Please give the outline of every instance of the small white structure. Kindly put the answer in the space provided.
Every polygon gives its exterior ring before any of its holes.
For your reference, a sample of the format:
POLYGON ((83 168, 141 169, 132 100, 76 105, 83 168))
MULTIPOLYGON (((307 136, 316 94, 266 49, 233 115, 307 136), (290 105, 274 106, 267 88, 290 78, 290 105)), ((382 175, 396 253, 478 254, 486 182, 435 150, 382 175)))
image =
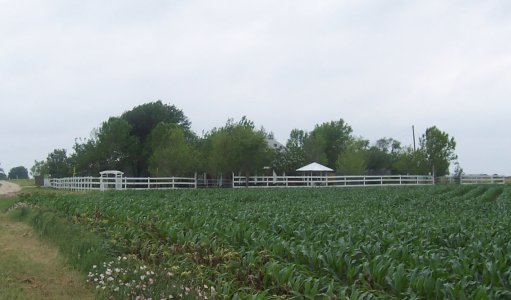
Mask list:
POLYGON ((102 191, 106 190, 110 188, 116 188, 114 189, 119 190, 123 189, 123 172, 115 170, 108 170, 100 172, 100 190, 102 191))
POLYGON ((332 169, 315 162, 314 162, 307 165, 296 170, 296 171, 301 172, 313 172, 326 173, 331 172, 334 170, 332 169))
POLYGON ((333 169, 327 167, 315 162, 314 162, 295 170, 298 172, 303 172, 307 179, 308 183, 307 186, 312 185, 321 184, 325 183, 325 185, 328 185, 328 172, 333 172, 333 169))

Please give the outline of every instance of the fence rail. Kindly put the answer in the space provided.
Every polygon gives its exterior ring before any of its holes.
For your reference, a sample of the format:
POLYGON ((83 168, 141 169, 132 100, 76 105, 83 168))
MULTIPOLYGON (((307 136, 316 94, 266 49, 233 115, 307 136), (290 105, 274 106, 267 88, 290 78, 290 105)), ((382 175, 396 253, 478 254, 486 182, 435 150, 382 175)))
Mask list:
POLYGON ((361 186, 399 185, 429 185, 434 183, 432 176, 404 175, 398 176, 255 176, 251 177, 239 176, 233 176, 233 188, 242 187, 298 187, 325 186, 338 187, 361 186))
MULTIPOLYGON (((128 189, 144 190, 149 189, 169 189, 186 188, 209 187, 230 187, 234 188, 251 187, 314 187, 318 186, 333 187, 378 186, 421 185, 433 185, 434 181, 432 176, 414 175, 363 176, 253 176, 249 177, 233 175, 231 178, 217 179, 207 179, 201 176, 197 177, 159 177, 155 178, 147 177, 143 178, 125 177, 111 178, 113 177, 74 177, 55 179, 50 179, 48 186, 59 189, 78 190, 104 190, 115 189, 119 190, 128 189)), ((481 176, 467 175, 459 178, 459 183, 464 184, 505 184, 506 180, 505 176, 481 176)), ((453 178, 447 177, 443 182, 456 182, 453 178)))
POLYGON ((495 175, 491 176, 476 176, 473 175, 469 176, 462 176, 460 179, 460 183, 463 184, 505 184, 506 182, 506 177, 504 176, 495 175))
POLYGON ((124 189, 162 189, 185 188, 197 188, 197 182, 196 178, 178 177, 139 178, 125 177, 116 178, 102 177, 68 177, 70 178, 50 179, 49 183, 50 187, 59 189, 80 190, 102 190, 115 189, 119 190, 124 189))

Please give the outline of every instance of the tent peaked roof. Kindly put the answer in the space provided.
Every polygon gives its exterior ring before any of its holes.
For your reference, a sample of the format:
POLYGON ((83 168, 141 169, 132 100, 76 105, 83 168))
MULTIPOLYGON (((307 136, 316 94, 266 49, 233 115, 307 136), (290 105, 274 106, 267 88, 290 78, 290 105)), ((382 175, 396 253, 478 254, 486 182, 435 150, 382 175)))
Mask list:
POLYGON ((330 172, 334 170, 332 169, 315 162, 313 162, 296 170, 296 171, 301 172, 330 172))

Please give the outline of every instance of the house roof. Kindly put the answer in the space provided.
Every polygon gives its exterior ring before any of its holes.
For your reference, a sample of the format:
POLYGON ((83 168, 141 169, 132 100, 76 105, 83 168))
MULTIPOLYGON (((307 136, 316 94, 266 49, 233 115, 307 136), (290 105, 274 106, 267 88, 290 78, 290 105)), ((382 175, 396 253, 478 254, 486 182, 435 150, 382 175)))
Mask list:
POLYGON ((285 148, 285 146, 281 143, 279 142, 275 139, 271 137, 269 138, 267 138, 266 141, 269 147, 275 150, 280 150, 285 148))
POLYGON ((296 171, 301 172, 330 172, 334 170, 332 169, 315 162, 313 162, 296 170, 296 171))

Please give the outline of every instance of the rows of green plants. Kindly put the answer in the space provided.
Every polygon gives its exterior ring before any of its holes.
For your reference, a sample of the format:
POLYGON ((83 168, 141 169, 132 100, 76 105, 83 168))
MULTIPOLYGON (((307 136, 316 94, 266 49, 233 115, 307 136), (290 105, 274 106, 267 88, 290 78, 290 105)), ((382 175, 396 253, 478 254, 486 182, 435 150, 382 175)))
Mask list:
MULTIPOLYGON (((511 298, 511 188, 503 186, 439 186, 433 187, 286 189, 133 191, 77 194, 53 194, 24 196, 24 201, 53 209, 75 223, 81 224, 106 238, 120 257, 127 255, 154 267, 155 271, 186 279, 192 291, 206 298, 293 298, 413 298, 434 299, 511 298)), ((165 294, 166 284, 161 284, 155 294, 165 294)))

